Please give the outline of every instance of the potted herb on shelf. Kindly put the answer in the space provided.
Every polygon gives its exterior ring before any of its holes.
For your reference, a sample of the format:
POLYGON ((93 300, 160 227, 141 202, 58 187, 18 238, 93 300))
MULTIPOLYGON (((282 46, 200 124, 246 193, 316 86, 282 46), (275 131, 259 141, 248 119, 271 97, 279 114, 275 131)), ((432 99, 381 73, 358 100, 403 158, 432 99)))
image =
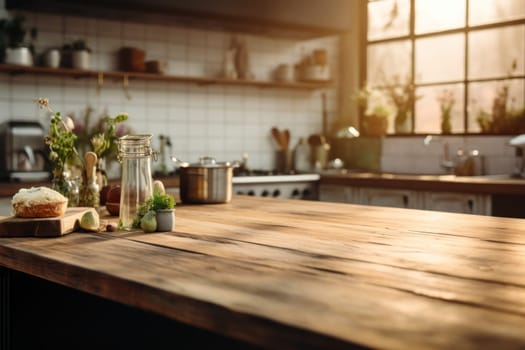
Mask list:
POLYGON ((412 107, 416 101, 423 96, 416 95, 415 90, 415 86, 410 77, 407 77, 403 83, 398 75, 395 75, 391 81, 387 84, 386 89, 387 94, 396 108, 396 113, 394 123, 394 128, 396 133, 405 134, 411 133, 413 129, 412 120, 412 107))
POLYGON ((363 131, 365 135, 370 136, 380 137, 386 135, 388 126, 388 117, 390 112, 386 106, 378 105, 373 109, 371 113, 366 113, 363 122, 363 131))
POLYGON ((23 26, 25 19, 25 17, 19 15, 11 19, 0 19, 0 61, 10 64, 15 64, 29 66, 33 66, 33 61, 34 47, 33 42, 37 36, 37 32, 36 28, 31 28, 29 32, 30 34, 30 41, 25 41, 27 31, 23 26))
POLYGON ((360 90, 359 90, 355 96, 359 106, 363 112, 363 117, 361 120, 361 126, 364 135, 369 136, 380 137, 386 135, 388 126, 388 118, 391 113, 391 109, 389 106, 384 93, 379 90, 365 86, 360 90))
POLYGON ((80 69, 84 69, 86 70, 90 68, 90 60, 91 50, 84 39, 78 39, 69 44, 64 44, 62 48, 62 59, 64 67, 80 69))

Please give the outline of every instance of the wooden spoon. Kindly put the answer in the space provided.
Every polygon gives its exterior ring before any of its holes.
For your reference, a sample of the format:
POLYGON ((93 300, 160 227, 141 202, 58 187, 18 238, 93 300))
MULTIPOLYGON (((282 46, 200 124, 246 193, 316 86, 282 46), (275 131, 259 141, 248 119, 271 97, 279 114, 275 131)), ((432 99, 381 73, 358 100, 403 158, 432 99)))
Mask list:
POLYGON ((272 135, 280 151, 281 150, 283 149, 283 146, 281 134, 279 130, 275 127, 272 127, 271 130, 272 135))
POLYGON ((86 152, 84 158, 85 158, 85 162, 87 179, 90 181, 93 175, 93 170, 96 166, 97 162, 97 157, 96 153, 92 152, 86 152))
POLYGON ((285 129, 283 132, 282 137, 283 135, 283 145, 282 145, 284 150, 288 150, 289 148, 290 137, 290 133, 289 129, 285 129))

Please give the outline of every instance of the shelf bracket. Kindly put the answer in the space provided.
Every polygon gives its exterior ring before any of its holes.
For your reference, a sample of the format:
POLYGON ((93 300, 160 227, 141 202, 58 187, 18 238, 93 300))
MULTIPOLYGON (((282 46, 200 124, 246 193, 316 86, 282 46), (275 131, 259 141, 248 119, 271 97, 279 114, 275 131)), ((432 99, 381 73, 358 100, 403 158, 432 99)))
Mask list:
POLYGON ((129 92, 129 79, 128 74, 124 74, 123 79, 123 87, 124 93, 127 99, 130 100, 131 100, 131 96, 129 92))
POLYGON ((100 71, 99 71, 97 75, 97 86, 96 93, 97 91, 97 96, 100 96, 100 93, 102 89, 104 82, 104 73, 100 71))

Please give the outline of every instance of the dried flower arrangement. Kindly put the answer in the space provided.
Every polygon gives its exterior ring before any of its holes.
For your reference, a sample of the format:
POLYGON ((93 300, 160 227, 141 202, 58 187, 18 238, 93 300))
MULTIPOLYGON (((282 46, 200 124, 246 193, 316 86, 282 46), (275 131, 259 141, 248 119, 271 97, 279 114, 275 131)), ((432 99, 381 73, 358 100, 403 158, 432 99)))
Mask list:
MULTIPOLYGON (((53 187, 70 199, 72 186, 68 167, 77 166, 80 170, 81 174, 85 174, 85 170, 84 158, 78 150, 78 143, 79 137, 75 132, 76 128, 72 117, 67 117, 63 118, 60 112, 57 112, 52 109, 47 98, 40 98, 36 100, 40 109, 44 109, 51 113, 50 125, 48 134, 45 138, 45 142, 48 146, 50 151, 49 158, 53 165, 52 176, 53 174, 53 187)), ((99 127, 92 135, 88 134, 81 134, 83 140, 89 135, 89 141, 92 147, 92 151, 96 153, 98 157, 104 157, 111 148, 116 143, 117 137, 117 125, 122 123, 128 119, 127 113, 121 113, 112 118, 108 116, 101 119, 99 123, 99 127)), ((85 146, 82 153, 89 151, 85 146)), ((75 201, 69 201, 73 204, 75 201)))
POLYGON ((386 84, 385 89, 386 93, 396 108, 395 127, 396 132, 409 132, 410 130, 405 129, 406 124, 411 120, 411 116, 410 116, 413 104, 423 96, 416 96, 415 91, 415 86, 410 77, 407 77, 403 83, 399 76, 395 75, 390 82, 386 84))
POLYGON ((451 113, 456 100, 455 95, 453 91, 448 89, 443 89, 437 99, 439 103, 441 112, 441 130, 443 134, 449 134, 452 132, 451 119, 452 114, 451 113))
POLYGON ((492 102, 492 114, 483 109, 479 109, 476 120, 480 128, 482 133, 507 133, 512 134, 525 132, 525 105, 520 107, 515 107, 515 99, 511 97, 509 102, 509 81, 512 77, 514 72, 517 68, 517 61, 514 59, 508 72, 507 77, 498 89, 492 102))

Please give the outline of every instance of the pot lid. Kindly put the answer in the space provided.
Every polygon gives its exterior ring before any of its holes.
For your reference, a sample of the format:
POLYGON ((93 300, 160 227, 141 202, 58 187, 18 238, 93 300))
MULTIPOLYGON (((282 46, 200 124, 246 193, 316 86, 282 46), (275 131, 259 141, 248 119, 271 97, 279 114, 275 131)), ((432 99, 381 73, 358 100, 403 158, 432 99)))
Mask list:
POLYGON ((235 161, 233 165, 231 162, 217 162, 215 158, 213 157, 207 156, 203 156, 205 157, 200 157, 198 162, 194 163, 189 163, 181 161, 176 158, 172 158, 174 162, 178 164, 181 167, 187 167, 210 168, 233 167, 238 166, 235 161))

